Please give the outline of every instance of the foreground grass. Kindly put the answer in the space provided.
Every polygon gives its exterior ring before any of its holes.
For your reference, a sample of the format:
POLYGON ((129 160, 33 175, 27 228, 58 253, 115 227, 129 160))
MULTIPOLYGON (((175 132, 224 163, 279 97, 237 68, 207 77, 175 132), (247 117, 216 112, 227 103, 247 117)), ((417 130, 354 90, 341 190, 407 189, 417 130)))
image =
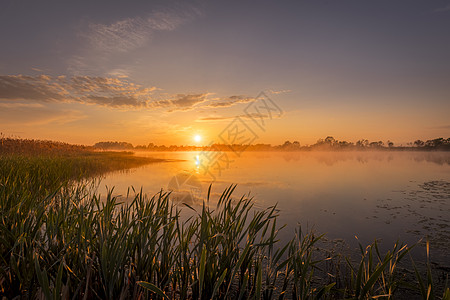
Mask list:
MULTIPOLYGON (((233 186, 227 189, 213 205, 209 205, 209 192, 202 207, 196 210, 191 207, 184 208, 193 211, 189 219, 180 217, 180 210, 170 202, 170 194, 162 192, 150 198, 138 192, 128 203, 120 203, 110 192, 105 199, 91 192, 88 184, 74 184, 76 180, 114 169, 114 155, 100 158, 93 154, 87 155, 50 157, 12 156, 1 156, 0 175, 0 296, 9 298, 88 299, 94 298, 105 299, 154 298, 175 299, 250 299, 281 299, 285 298, 306 299, 340 298, 363 299, 379 298, 390 299, 399 296, 399 288, 404 286, 402 274, 398 270, 398 264, 406 258, 410 248, 396 243, 388 253, 381 253, 376 242, 366 247, 361 247, 361 260, 356 263, 347 260, 348 272, 327 275, 326 266, 336 259, 317 249, 322 236, 299 229, 292 240, 281 246, 277 237, 279 229, 276 206, 256 211, 250 198, 232 199, 233 186)), ((450 290, 436 291, 430 275, 423 276, 417 271, 417 280, 408 284, 417 286, 417 296, 426 299, 450 298, 450 290)))

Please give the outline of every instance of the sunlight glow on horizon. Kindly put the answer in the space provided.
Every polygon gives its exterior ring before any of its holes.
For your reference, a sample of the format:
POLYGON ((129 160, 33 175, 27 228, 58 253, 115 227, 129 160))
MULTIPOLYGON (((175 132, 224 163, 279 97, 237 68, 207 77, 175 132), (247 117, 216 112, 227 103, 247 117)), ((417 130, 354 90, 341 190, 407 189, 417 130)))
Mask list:
POLYGON ((199 134, 196 134, 194 137, 194 141, 198 143, 201 142, 202 138, 199 134))
POLYGON ((393 142, 397 145, 449 137, 450 86, 448 81, 450 66, 450 36, 445 28, 450 28, 450 11, 439 3, 414 0, 403 3, 386 1, 363 3, 325 1, 312 2, 292 1, 281 4, 269 1, 261 6, 248 1, 242 3, 183 1, 183 5, 170 1, 142 1, 131 4, 98 0, 102 4, 88 5, 82 1, 55 5, 28 1, 19 5, 13 0, 3 0, 1 5, 0 31, 5 47, 0 47, 0 136, 59 141, 74 144, 91 145, 105 141, 127 142, 135 145, 181 145, 197 147, 223 143, 232 138, 223 138, 231 128, 242 136, 241 142, 247 140, 246 132, 258 137, 251 143, 281 145, 287 141, 297 141, 302 145, 311 145, 328 136, 354 143, 359 140, 393 142), (277 115, 262 102, 256 102, 261 92, 274 104, 284 113, 277 115), (111 13, 104 14, 105 5, 111 13))

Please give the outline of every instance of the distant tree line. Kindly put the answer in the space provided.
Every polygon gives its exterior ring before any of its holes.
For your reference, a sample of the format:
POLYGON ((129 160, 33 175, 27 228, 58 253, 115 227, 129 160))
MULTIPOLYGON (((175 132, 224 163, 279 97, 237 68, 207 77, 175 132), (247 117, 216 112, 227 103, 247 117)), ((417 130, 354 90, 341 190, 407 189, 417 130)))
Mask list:
POLYGON ((419 140, 409 143, 405 146, 401 145, 395 146, 393 142, 389 140, 385 142, 381 141, 370 141, 366 139, 361 139, 355 142, 342 141, 338 140, 331 136, 327 136, 326 138, 318 140, 315 144, 302 146, 299 141, 287 141, 280 145, 262 144, 263 143, 248 145, 235 144, 231 145, 218 143, 207 146, 198 146, 172 145, 168 146, 151 143, 147 145, 139 145, 134 147, 132 144, 125 142, 102 142, 96 143, 93 147, 97 149, 108 150, 131 150, 154 151, 198 151, 202 150, 207 151, 229 151, 233 150, 238 151, 242 150, 251 151, 281 151, 336 150, 439 150, 450 151, 450 138, 438 138, 425 141, 419 140))
POLYGON ((118 142, 108 141, 106 142, 100 142, 96 143, 93 147, 97 149, 108 150, 132 150, 136 148, 130 143, 124 142, 118 142))
POLYGON ((450 138, 437 138, 424 141, 418 139, 405 145, 395 145, 389 140, 385 142, 381 141, 370 141, 366 139, 361 139, 355 142, 340 141, 331 136, 319 140, 315 143, 311 145, 302 145, 297 141, 287 141, 280 145, 274 145, 261 143, 257 144, 247 145, 235 144, 231 145, 218 143, 207 146, 172 145, 168 146, 151 143, 147 145, 140 145, 134 146, 130 143, 113 141, 99 142, 92 146, 76 145, 61 142, 44 140, 25 139, 6 137, 0 133, 0 154, 15 153, 28 154, 63 153, 74 153, 82 151, 102 150, 103 151, 113 150, 126 151, 227 151, 301 151, 324 150, 398 150, 413 150, 430 151, 434 150, 445 151, 450 151, 450 138))

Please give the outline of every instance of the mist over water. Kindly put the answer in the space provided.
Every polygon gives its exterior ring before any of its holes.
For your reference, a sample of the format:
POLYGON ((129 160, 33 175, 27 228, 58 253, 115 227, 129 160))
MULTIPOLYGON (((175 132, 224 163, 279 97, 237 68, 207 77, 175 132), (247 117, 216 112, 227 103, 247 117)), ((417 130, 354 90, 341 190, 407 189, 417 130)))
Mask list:
MULTIPOLYGON (((222 164, 220 172, 217 167, 210 166, 215 179, 212 185, 212 205, 228 185, 238 184, 233 197, 240 198, 243 194, 254 198, 256 209, 276 205, 280 211, 279 225, 287 224, 280 237, 286 241, 292 238, 293 231, 300 223, 303 228, 312 227, 320 233, 324 233, 331 242, 342 240, 351 247, 357 246, 356 235, 363 246, 378 238, 387 248, 399 239, 411 245, 426 237, 430 238, 433 259, 441 265, 450 266, 450 258, 445 254, 450 245, 450 152, 391 152, 376 151, 372 152, 244 152, 240 157, 230 154, 227 165, 222 164)), ((142 152, 137 155, 169 159, 174 161, 147 165, 127 172, 110 173, 102 179, 98 190, 104 195, 106 186, 115 188, 113 193, 126 196, 129 185, 151 195, 163 190, 172 190, 175 201, 187 203, 194 207, 201 204, 213 179, 211 174, 206 174, 199 163, 200 152, 142 152)))

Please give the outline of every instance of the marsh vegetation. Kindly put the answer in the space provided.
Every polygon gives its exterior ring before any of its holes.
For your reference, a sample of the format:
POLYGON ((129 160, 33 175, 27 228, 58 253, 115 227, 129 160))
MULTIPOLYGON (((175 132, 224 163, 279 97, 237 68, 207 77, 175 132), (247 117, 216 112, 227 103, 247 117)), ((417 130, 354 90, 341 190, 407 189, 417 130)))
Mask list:
POLYGON ((113 195, 112 190, 103 198, 91 188, 91 180, 101 173, 131 167, 147 162, 122 153, 102 153, 81 152, 72 154, 48 155, 2 154, 0 158, 0 295, 7 298, 84 299, 131 299, 150 298, 179 299, 250 299, 343 299, 399 298, 406 293, 424 299, 450 299, 450 290, 442 285, 435 286, 430 262, 425 262, 426 268, 416 268, 409 255, 410 247, 397 243, 387 251, 381 251, 377 242, 361 247, 358 260, 320 247, 324 235, 298 228, 287 243, 280 243, 279 235, 284 226, 279 224, 277 207, 255 208, 253 198, 233 198, 234 186, 228 187, 217 199, 213 199, 209 190, 201 207, 176 206, 170 201, 171 194, 162 191, 151 197, 139 191, 133 191, 125 202, 113 195), (181 217, 181 210, 190 211, 190 217, 181 217))

